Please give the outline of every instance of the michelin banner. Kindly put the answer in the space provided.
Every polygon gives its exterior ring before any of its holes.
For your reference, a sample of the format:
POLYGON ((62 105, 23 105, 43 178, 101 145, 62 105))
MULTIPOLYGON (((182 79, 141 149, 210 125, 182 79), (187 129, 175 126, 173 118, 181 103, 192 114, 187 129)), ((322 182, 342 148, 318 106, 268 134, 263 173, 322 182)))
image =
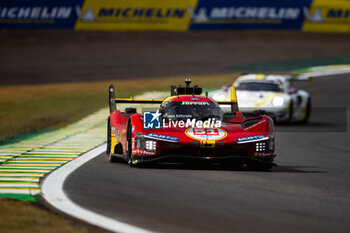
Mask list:
POLYGON ((77 12, 79 16, 75 28, 78 30, 155 30, 166 30, 187 31, 189 27, 190 19, 188 12, 188 8, 195 8, 197 0, 128 0, 85 0, 82 9, 77 12))
POLYGON ((309 8, 304 8, 304 12, 306 19, 303 25, 302 31, 325 32, 350 32, 350 0, 314 0, 309 8))
POLYGON ((51 28, 85 30, 154 30, 182 31, 193 30, 242 29, 277 29, 311 31, 338 32, 350 32, 350 0, 243 0, 133 0, 0 0, 0 28, 51 28))
POLYGON ((74 29, 77 20, 76 7, 81 7, 84 1, 85 0, 0 0, 0 28, 59 28, 74 29))
POLYGON ((191 30, 206 29, 286 29, 301 30, 305 17, 303 13, 303 8, 309 8, 312 0, 285 0, 281 1, 273 0, 243 0, 219 0, 215 1, 211 0, 199 0, 199 1, 195 10, 190 10, 190 14, 192 19, 190 27, 191 30))

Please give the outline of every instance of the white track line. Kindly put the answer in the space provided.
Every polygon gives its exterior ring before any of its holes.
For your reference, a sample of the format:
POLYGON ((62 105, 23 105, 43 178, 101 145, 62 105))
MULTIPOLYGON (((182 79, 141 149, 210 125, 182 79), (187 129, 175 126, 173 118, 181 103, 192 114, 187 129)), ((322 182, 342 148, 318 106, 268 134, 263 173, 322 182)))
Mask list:
POLYGON ((152 233, 152 232, 135 226, 124 223, 115 219, 109 218, 86 209, 72 202, 66 195, 63 189, 64 182, 68 176, 85 163, 96 157, 105 151, 106 145, 106 143, 84 154, 61 167, 50 174, 44 179, 42 186, 42 194, 46 201, 59 210, 81 220, 100 227, 114 232, 125 233, 152 233))

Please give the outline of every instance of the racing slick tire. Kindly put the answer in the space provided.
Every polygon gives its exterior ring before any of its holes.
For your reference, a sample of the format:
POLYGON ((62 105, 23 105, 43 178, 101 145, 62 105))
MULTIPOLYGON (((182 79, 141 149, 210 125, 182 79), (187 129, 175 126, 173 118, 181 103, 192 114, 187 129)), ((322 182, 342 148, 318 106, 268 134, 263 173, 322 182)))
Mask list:
POLYGON ((289 123, 292 123, 293 119, 294 111, 293 104, 294 106, 293 101, 291 101, 290 104, 288 113, 288 115, 289 113, 288 118, 287 122, 289 123))
POLYGON ((131 128, 132 130, 131 122, 129 121, 127 129, 127 151, 126 156, 127 154, 126 158, 129 165, 131 166, 135 165, 133 164, 132 147, 132 132, 131 128))
POLYGON ((110 119, 108 119, 107 134, 107 146, 106 153, 108 157, 108 160, 112 163, 118 162, 120 161, 119 158, 113 156, 111 152, 111 128, 110 119))
POLYGON ((304 118, 301 122, 301 123, 306 124, 310 121, 309 120, 311 113, 311 108, 312 104, 311 99, 309 96, 306 107, 306 113, 304 118))
POLYGON ((269 163, 264 163, 255 161, 251 161, 247 163, 247 166, 249 170, 260 171, 269 171, 273 166, 273 164, 269 163))

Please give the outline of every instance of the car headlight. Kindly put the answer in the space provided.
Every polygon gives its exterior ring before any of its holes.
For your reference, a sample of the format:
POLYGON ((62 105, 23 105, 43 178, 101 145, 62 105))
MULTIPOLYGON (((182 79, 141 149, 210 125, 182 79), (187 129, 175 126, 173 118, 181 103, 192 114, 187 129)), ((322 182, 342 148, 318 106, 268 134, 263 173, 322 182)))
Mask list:
POLYGON ((150 150, 152 151, 156 150, 156 141, 152 140, 146 140, 146 142, 145 146, 146 150, 150 150))
POLYGON ((137 135, 135 139, 135 144, 138 149, 145 150, 154 151, 156 150, 156 146, 157 142, 155 140, 151 140, 147 139, 141 135, 137 135))
POLYGON ((213 99, 221 101, 219 100, 225 100, 226 99, 226 95, 222 93, 218 94, 214 94, 213 96, 213 99))
POLYGON ((272 105, 275 106, 282 106, 284 103, 284 97, 280 96, 275 96, 272 100, 272 105))

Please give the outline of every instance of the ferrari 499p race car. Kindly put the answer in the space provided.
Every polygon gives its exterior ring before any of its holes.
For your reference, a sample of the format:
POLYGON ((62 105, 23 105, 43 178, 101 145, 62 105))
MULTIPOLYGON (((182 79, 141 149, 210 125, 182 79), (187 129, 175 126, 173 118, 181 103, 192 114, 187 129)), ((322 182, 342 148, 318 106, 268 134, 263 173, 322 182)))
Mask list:
MULTIPOLYGON (((311 113, 311 98, 308 92, 291 87, 291 82, 306 80, 312 81, 312 77, 301 77, 289 75, 284 75, 248 74, 243 74, 233 84, 236 89, 240 111, 246 115, 254 115, 256 111, 263 111, 270 116, 277 122, 298 122, 307 123, 311 113)), ((228 99, 230 95, 230 89, 225 86, 222 89, 210 92, 209 96, 218 101, 228 99)), ((224 106, 222 106, 223 111, 230 111, 224 106)))
POLYGON ((115 98, 115 90, 112 84, 109 89, 109 100, 110 114, 108 119, 107 154, 110 162, 115 162, 123 160, 134 166, 138 164, 149 162, 169 162, 202 161, 219 163, 223 165, 244 164, 253 169, 268 170, 274 165, 273 161, 275 156, 275 137, 273 120, 269 116, 263 115, 246 118, 238 110, 234 87, 231 88, 231 100, 217 102, 206 95, 201 95, 203 89, 196 86, 190 87, 190 80, 186 80, 186 87, 176 86, 171 86, 171 96, 164 99, 149 99, 115 98), (218 104, 230 106, 231 111, 224 114, 218 104), (149 105, 157 105, 151 112, 149 105), (124 105, 125 109, 118 109, 124 105), (137 110, 136 105, 140 105, 137 110))

